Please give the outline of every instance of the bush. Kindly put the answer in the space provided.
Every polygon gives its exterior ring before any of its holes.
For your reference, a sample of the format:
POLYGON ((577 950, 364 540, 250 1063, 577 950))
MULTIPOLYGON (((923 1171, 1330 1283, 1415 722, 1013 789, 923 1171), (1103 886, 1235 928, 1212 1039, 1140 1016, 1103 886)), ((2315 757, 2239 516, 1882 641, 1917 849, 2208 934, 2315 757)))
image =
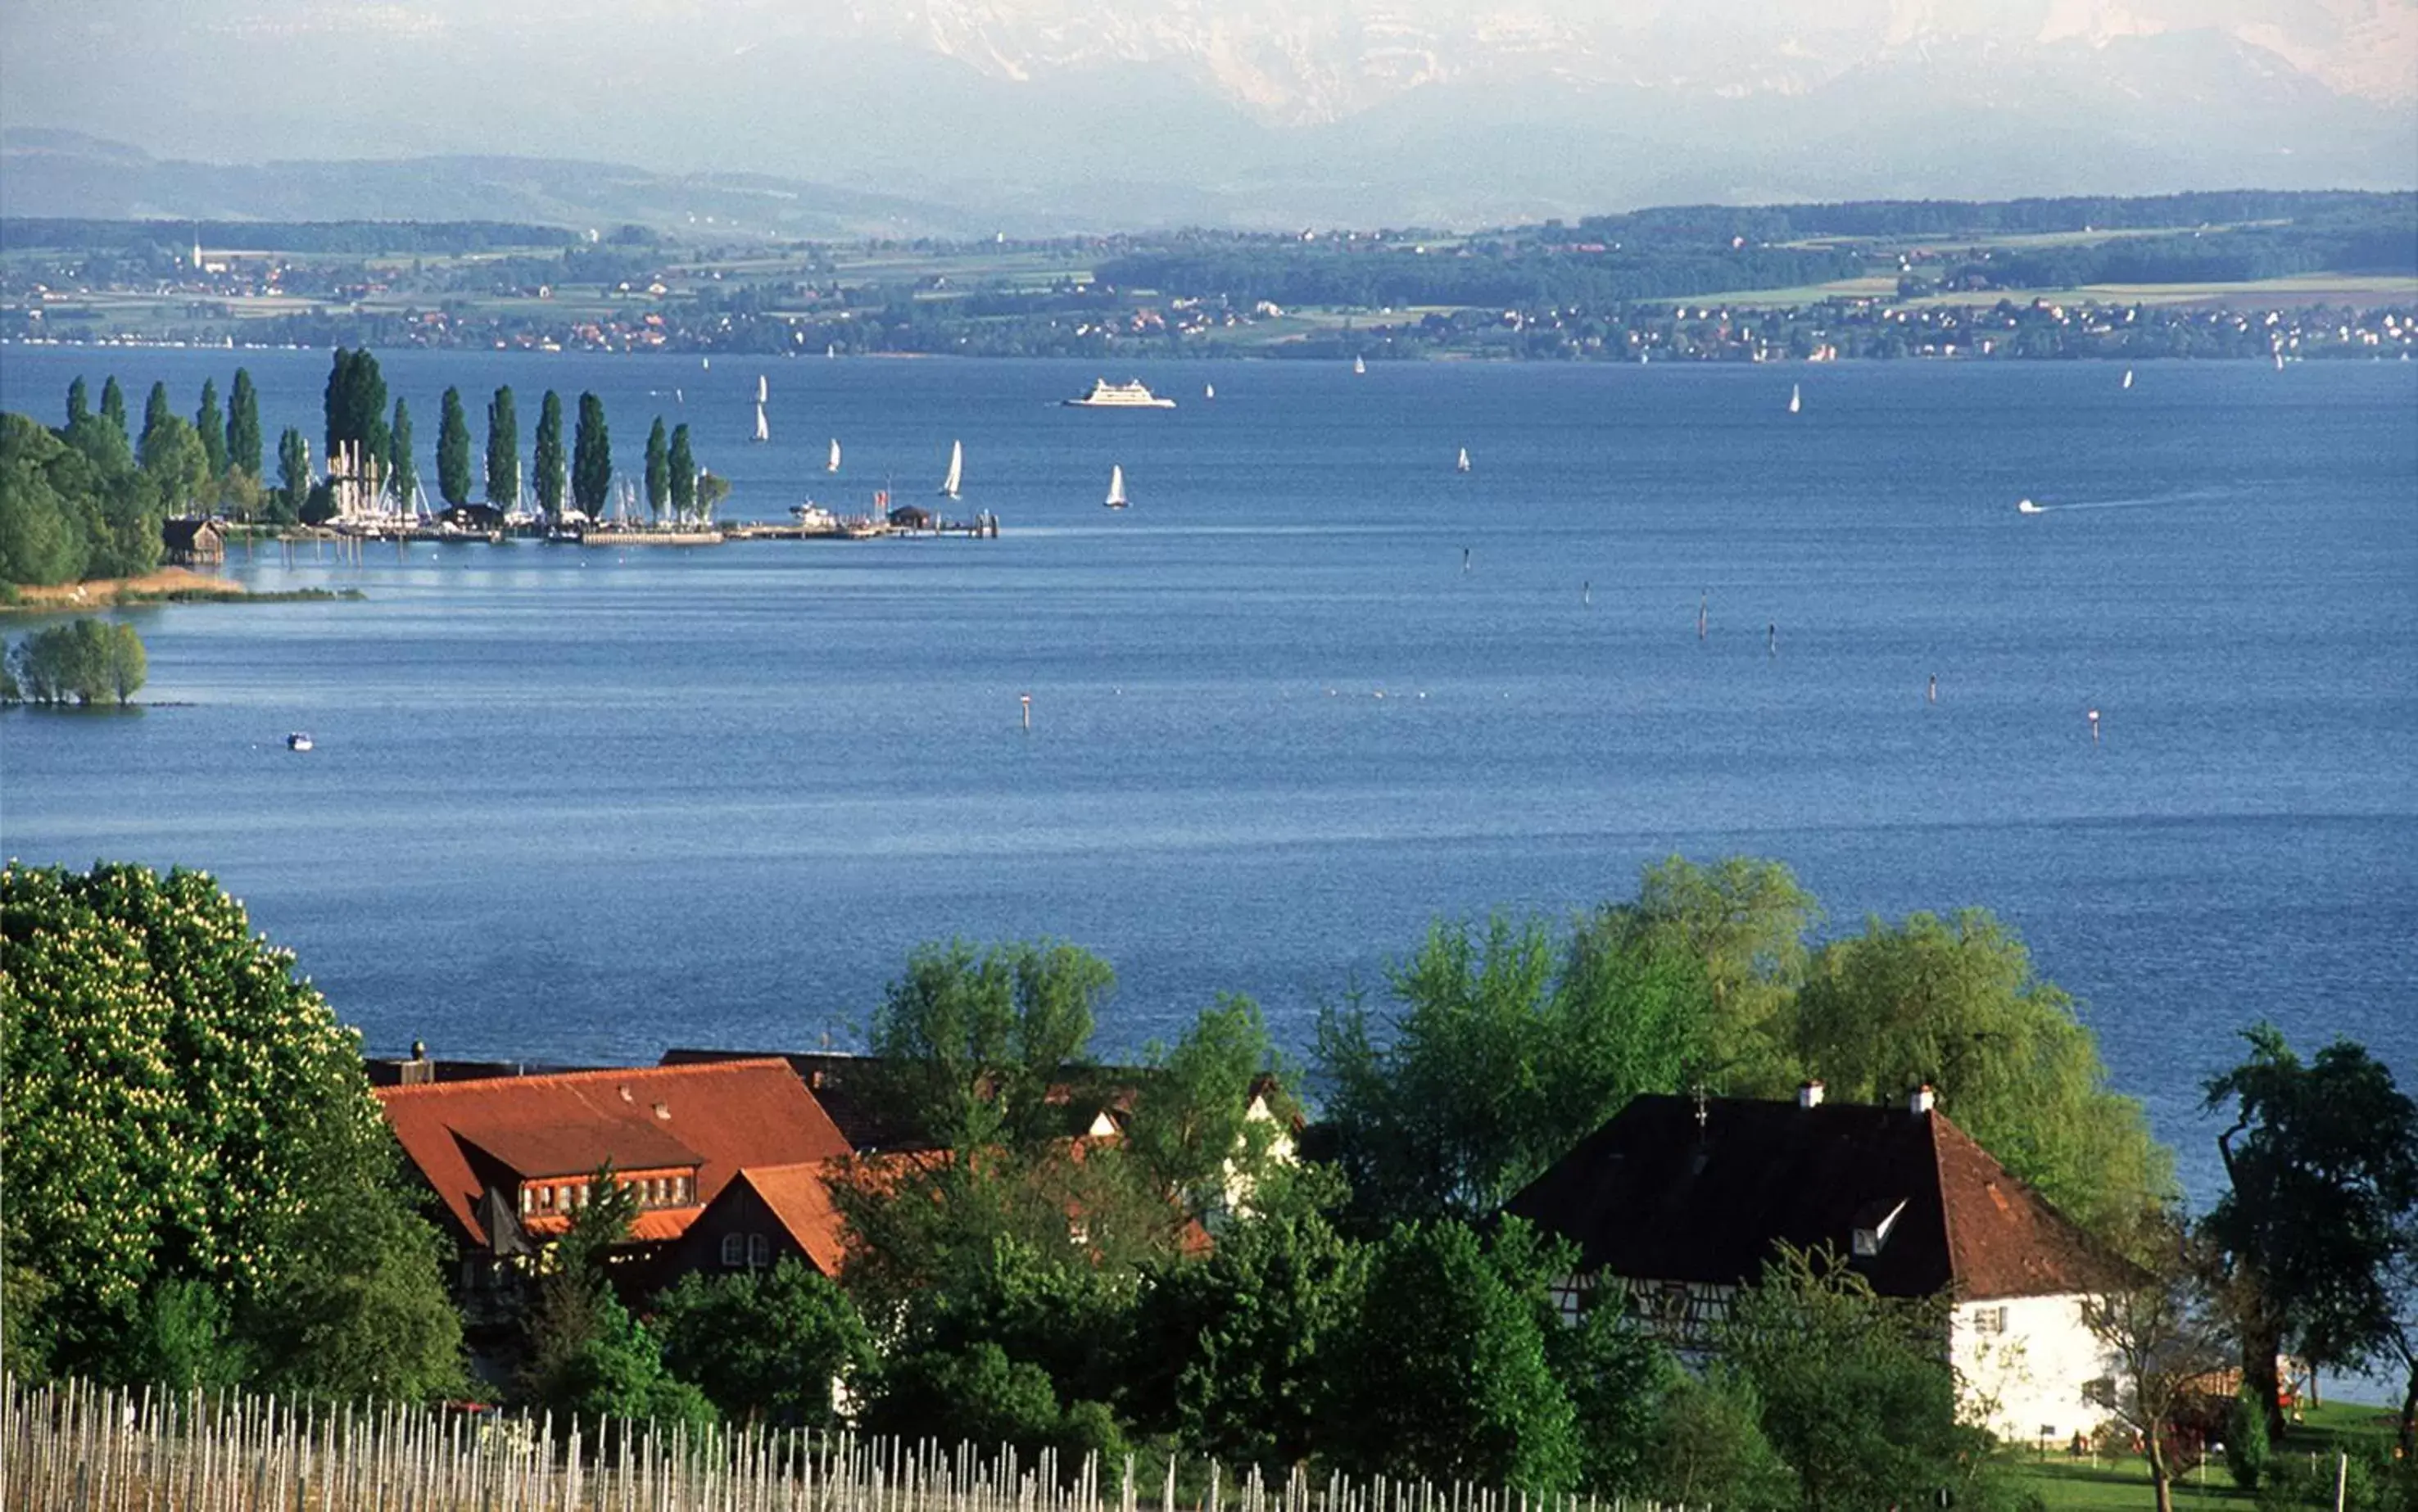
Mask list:
POLYGON ((2272 1453, 2265 1413, 2254 1397, 2242 1393, 2234 1399, 2223 1439, 2227 1469, 2236 1484, 2244 1490, 2257 1490, 2268 1467, 2272 1453))

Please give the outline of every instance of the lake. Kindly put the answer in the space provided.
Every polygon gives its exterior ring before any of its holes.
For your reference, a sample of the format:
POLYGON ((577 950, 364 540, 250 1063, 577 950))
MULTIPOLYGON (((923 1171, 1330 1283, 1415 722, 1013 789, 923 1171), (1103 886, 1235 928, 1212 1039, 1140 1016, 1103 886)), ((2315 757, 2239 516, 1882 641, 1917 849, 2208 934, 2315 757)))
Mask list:
MULTIPOLYGON (((1321 1001, 1373 987, 1433 919, 1572 909, 1629 894, 1647 860, 1745 852, 1785 860, 1846 931, 1871 914, 1987 906, 2023 934, 2043 974, 2075 993, 2122 1090, 2144 1098, 2203 1198, 2216 1177, 2197 1082, 2236 1057, 2235 1029, 2269 1016, 2303 1046, 2349 1034, 2418 1077, 2418 371, 2409 364, 2143 365, 2131 390, 2099 363, 1695 366, 1120 364, 1181 402, 1171 413, 1063 409, 1098 371, 1045 361, 803 360, 409 352, 381 358, 391 389, 410 401, 429 481, 442 385, 462 383, 480 453, 486 393, 513 383, 527 448, 543 387, 603 396, 627 468, 654 413, 693 423, 699 462, 734 481, 728 513, 773 518, 810 495, 849 513, 881 488, 926 503, 961 438, 967 512, 995 512, 1001 539, 762 543, 635 552, 544 545, 371 547, 360 564, 238 555, 229 572, 257 588, 360 586, 368 601, 140 611, 152 670, 140 714, 0 716, 0 825, 9 855, 84 866, 99 856, 214 871, 378 1050, 565 1061, 650 1059, 666 1046, 795 1046, 846 1039, 919 940, 1064 937, 1106 955, 1120 975, 1100 1042, 1120 1054, 1174 1031, 1218 992, 1253 995, 1297 1049, 1321 1001), (758 374, 769 377, 772 444, 746 445, 758 374), (1101 508, 1111 464, 1126 473, 1131 511, 1101 508)), ((136 415, 154 378, 190 413, 203 377, 251 367, 268 429, 317 431, 326 353, 10 348, 0 352, 0 404, 56 422, 69 376, 118 374, 136 415)))

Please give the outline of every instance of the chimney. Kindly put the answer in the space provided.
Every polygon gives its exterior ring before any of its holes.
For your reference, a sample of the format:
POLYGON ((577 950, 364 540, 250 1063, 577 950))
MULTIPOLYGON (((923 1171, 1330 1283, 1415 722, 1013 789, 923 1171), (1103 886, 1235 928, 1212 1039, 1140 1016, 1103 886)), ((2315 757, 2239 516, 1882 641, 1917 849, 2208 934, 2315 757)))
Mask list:
POLYGON ((1933 1088, 1927 1083, 1917 1086, 1908 1096, 1908 1110, 1917 1114, 1927 1114, 1933 1110, 1936 1101, 1936 1095, 1933 1088))
POLYGON ((1825 1095, 1825 1084, 1817 1079, 1810 1079, 1801 1083, 1797 1092, 1797 1104, 1801 1108, 1812 1108, 1821 1105, 1825 1095))

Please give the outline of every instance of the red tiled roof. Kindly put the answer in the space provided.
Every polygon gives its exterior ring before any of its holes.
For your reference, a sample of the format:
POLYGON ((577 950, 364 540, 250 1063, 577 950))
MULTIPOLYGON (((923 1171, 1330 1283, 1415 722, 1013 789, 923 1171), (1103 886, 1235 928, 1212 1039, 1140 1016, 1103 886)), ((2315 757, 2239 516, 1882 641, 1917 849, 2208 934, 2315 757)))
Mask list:
MULTIPOLYGON (((516 1158, 552 1166, 579 1155, 585 1163, 559 1170, 521 1171, 529 1176, 580 1174, 609 1158, 620 1169, 696 1163, 697 1209, 710 1202, 743 1166, 809 1163, 847 1154, 850 1146, 790 1068, 778 1059, 689 1066, 616 1069, 521 1077, 375 1089, 406 1153, 439 1196, 461 1232, 479 1244, 488 1241, 473 1215, 482 1182, 471 1166, 472 1145, 511 1165, 516 1158), (676 1145, 684 1158, 667 1162, 661 1157, 676 1145)), ((696 1208, 657 1212, 694 1214, 696 1208)))
POLYGON ((829 1161, 746 1168, 741 1171, 734 1185, 743 1184, 752 1189, 821 1274, 835 1277, 841 1274, 846 1257, 846 1220, 834 1204, 827 1178, 836 1173, 836 1165, 829 1161))
MULTIPOLYGON (((685 1232, 703 1211, 699 1206, 688 1206, 683 1208, 642 1210, 634 1217, 629 1237, 632 1242, 648 1243, 676 1239, 685 1232)), ((519 1219, 523 1229, 529 1234, 550 1238, 569 1231, 571 1216, 560 1213, 528 1215, 519 1219)))

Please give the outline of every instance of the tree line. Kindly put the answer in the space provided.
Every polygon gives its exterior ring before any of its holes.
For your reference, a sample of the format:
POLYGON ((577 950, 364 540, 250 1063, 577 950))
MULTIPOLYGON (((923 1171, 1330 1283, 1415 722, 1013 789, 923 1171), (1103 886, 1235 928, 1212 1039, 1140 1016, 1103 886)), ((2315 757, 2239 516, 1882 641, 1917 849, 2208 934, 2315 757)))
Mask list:
POLYGON ((77 705, 86 707, 98 703, 128 704, 147 678, 147 656, 138 634, 130 624, 81 618, 68 624, 38 631, 11 646, 0 642, 0 704, 77 705))
MULTIPOLYGON (((1830 1254, 1783 1252, 1736 1298, 1709 1363, 1685 1364, 1627 1321, 1616 1287, 1567 1322, 1553 1286, 1578 1263, 1567 1245, 1496 1214, 1502 1199, 1642 1092, 1766 1093, 1816 1075, 1842 1099, 1892 1100, 1916 1079, 1999 1159, 2139 1266, 2138 1284, 2098 1301, 2094 1327, 2128 1360, 2095 1389, 2154 1454, 2176 1443, 2184 1362, 2236 1356, 2249 1383, 2228 1447, 2269 1422, 2277 1349, 2327 1367, 2396 1362, 2418 1370, 2418 1113, 2379 1061, 2343 1041, 2303 1061, 2269 1028, 2208 1088, 2229 1183, 2210 1211, 2189 1220, 2136 1105, 2111 1092, 2089 1032, 2004 926, 1979 910, 1884 922, 1817 941, 1817 903, 1773 862, 1652 866, 1634 895, 1574 916, 1440 924, 1370 992, 1324 1010, 1307 1069, 1289 1064, 1248 1000, 1220 999, 1130 1070, 1104 1064, 1092 1043, 1113 969, 1067 943, 927 945, 914 953, 865 1023, 865 1103, 918 1138, 849 1163, 834 1181, 849 1252, 835 1280, 790 1263, 630 1295, 610 1262, 635 1213, 608 1168, 531 1277, 511 1395, 527 1407, 678 1422, 819 1425, 1067 1453, 1180 1453, 1280 1474, 1293 1466, 1761 1509, 2023 1503, 1987 1436, 1960 1418, 1942 1300, 1884 1299, 1830 1254), (1077 1138, 1101 1106, 1119 1109, 1117 1139, 1077 1138)), ((205 877, 104 866, 86 876, 11 866, 6 874, 7 1198, 5 1345, 15 1371, 422 1398, 459 1389, 459 1327, 438 1282, 439 1254, 332 1013, 205 877)), ((2410 1490, 2408 1459, 2363 1465, 2349 1504, 2380 1509, 2410 1490)), ((2297 1505, 2289 1454, 2236 1469, 2297 1505)))
POLYGON ((176 413, 163 383, 152 385, 138 438, 130 434, 126 395, 115 377, 105 379, 96 409, 84 378, 73 379, 67 392, 65 424, 53 431, 23 415, 0 413, 0 583, 41 585, 136 575, 157 568, 163 551, 160 527, 164 519, 258 498, 261 455, 257 396, 247 371, 237 370, 226 408, 222 409, 215 380, 205 380, 192 418, 176 413))
MULTIPOLYGON (((338 348, 323 392, 323 457, 331 470, 359 458, 358 473, 340 478, 315 465, 311 442, 298 427, 285 427, 276 439, 274 472, 266 472, 257 391, 247 370, 238 367, 222 408, 216 379, 205 379, 191 418, 177 413, 163 383, 148 391, 139 439, 130 435, 126 397, 115 375, 104 379, 97 410, 83 376, 69 382, 64 425, 49 429, 25 415, 0 414, 0 584, 43 585, 138 575, 161 564, 161 524, 170 517, 222 512, 268 526, 319 525, 335 518, 338 481, 352 482, 408 503, 421 485, 414 421, 407 402, 389 395, 374 353, 338 348)), ((553 520, 574 509, 595 520, 610 509, 614 466, 604 405, 594 393, 581 393, 567 447, 563 399, 549 389, 541 402, 529 475, 535 503, 553 520)), ((449 387, 441 396, 435 452, 436 492, 450 508, 482 500, 508 511, 524 496, 516 396, 504 385, 486 403, 482 466, 475 460, 468 414, 459 389, 449 387)), ((644 451, 643 497, 651 515, 666 519, 705 516, 728 494, 728 481, 698 466, 686 423, 668 428, 656 416, 644 451)))

